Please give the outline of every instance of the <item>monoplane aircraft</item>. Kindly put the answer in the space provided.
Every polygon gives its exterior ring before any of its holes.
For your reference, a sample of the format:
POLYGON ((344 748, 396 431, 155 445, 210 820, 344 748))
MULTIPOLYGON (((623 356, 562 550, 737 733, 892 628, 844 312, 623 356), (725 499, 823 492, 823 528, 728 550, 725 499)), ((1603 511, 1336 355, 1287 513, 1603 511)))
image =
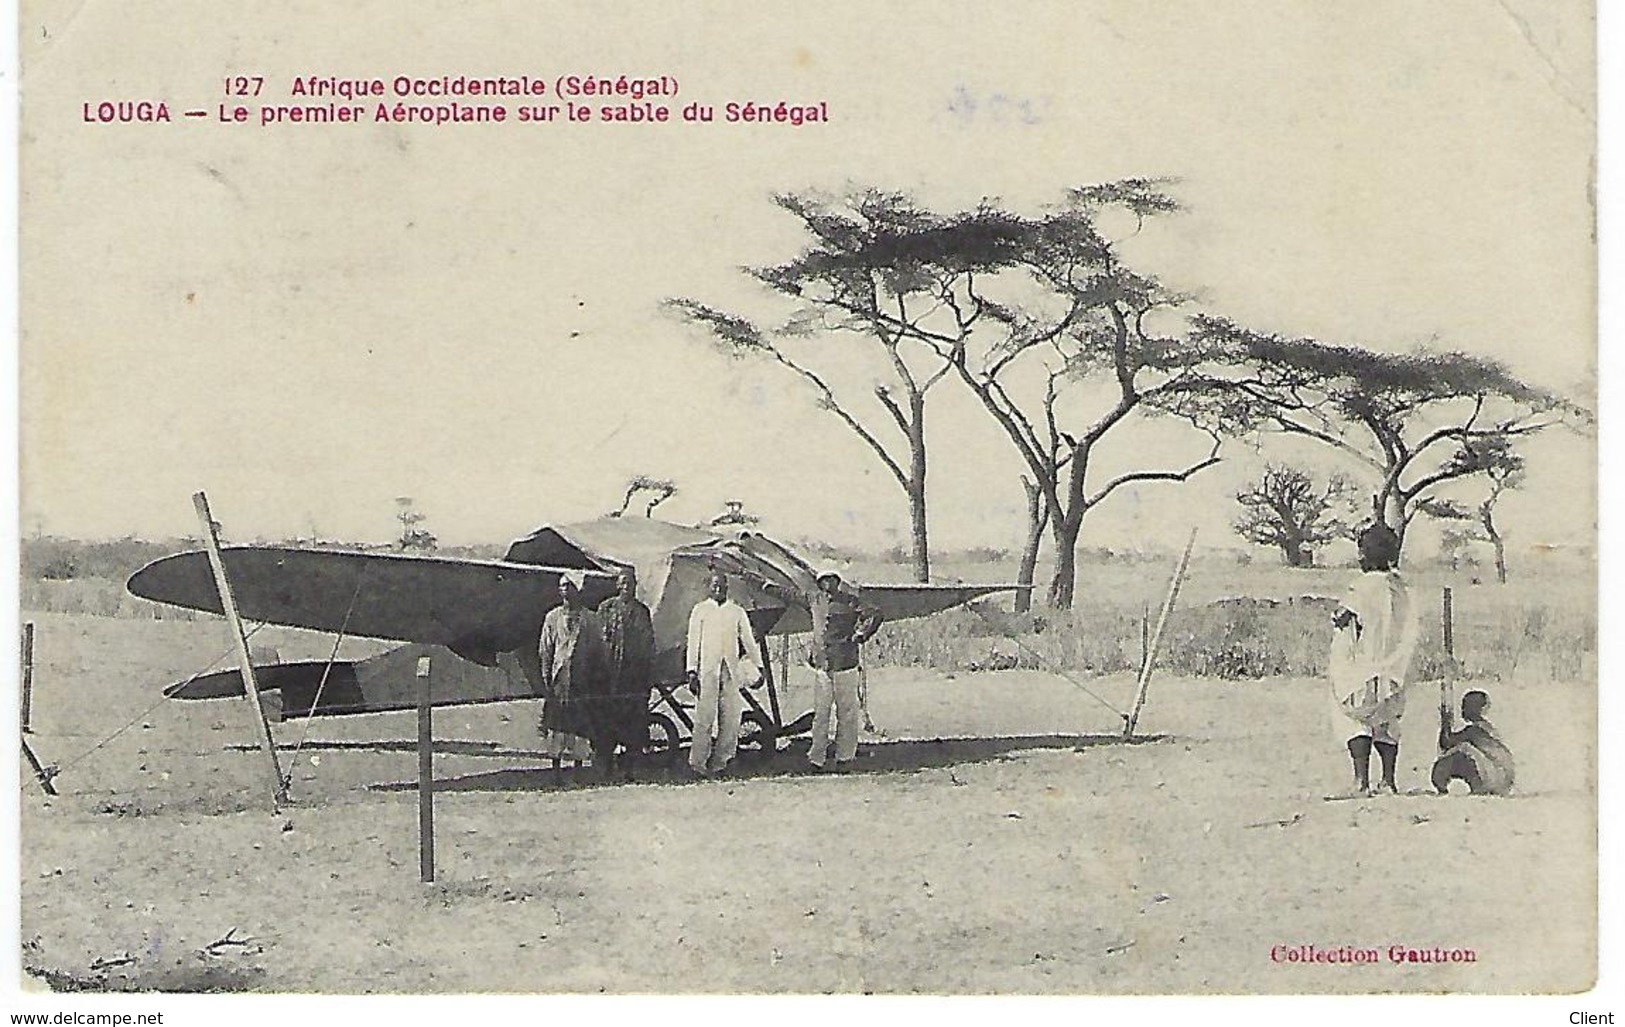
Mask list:
MULTIPOLYGON (((784 546, 757 532, 725 534, 633 516, 543 528, 513 543, 501 560, 266 546, 225 547, 221 552, 225 573, 243 619, 408 643, 367 660, 272 663, 254 668, 262 700, 285 718, 360 714, 416 708, 414 670, 423 656, 432 658, 434 706, 531 699, 541 696, 537 643, 543 618, 560 601, 559 580, 566 571, 585 571, 587 604, 595 605, 614 592, 616 575, 625 567, 635 570, 639 597, 651 608, 657 645, 651 718, 652 748, 674 752, 690 722, 675 692, 683 686, 685 633, 690 610, 706 595, 706 579, 716 569, 730 577, 730 598, 745 608, 762 646, 769 704, 766 709, 748 693, 747 738, 768 750, 780 739, 804 731, 811 715, 784 723, 765 639, 812 629, 808 599, 817 585, 815 568, 784 546)), ((224 612, 206 551, 192 551, 157 560, 132 575, 127 588, 137 596, 194 610, 224 612)), ((851 583, 862 599, 892 621, 930 615, 1014 585, 866 585, 851 583)), ((204 675, 169 687, 165 694, 182 699, 241 697, 245 692, 237 670, 204 675)))

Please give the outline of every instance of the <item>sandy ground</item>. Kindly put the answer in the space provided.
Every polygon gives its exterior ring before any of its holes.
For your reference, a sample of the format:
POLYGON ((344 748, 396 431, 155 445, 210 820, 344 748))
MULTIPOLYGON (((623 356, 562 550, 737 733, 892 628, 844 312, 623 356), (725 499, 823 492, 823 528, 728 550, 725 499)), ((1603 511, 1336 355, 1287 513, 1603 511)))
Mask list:
MULTIPOLYGON (((342 992, 1194 993, 1577 991, 1595 979, 1595 698, 1591 684, 1511 681, 1491 685, 1497 722, 1520 758, 1519 795, 1508 799, 1414 796, 1326 803, 1346 782, 1345 760, 1331 744, 1318 680, 1221 681, 1157 678, 1140 727, 1152 740, 1122 744, 1117 716, 1066 681, 1025 671, 947 677, 897 669, 872 673, 870 711, 885 736, 867 739, 860 773, 809 775, 793 743, 770 761, 742 759, 735 779, 689 783, 652 768, 639 783, 602 786, 560 781, 534 755, 534 706, 510 703, 438 713, 437 882, 418 882, 415 719, 391 715, 276 727, 293 769, 295 803, 279 817, 269 813, 269 773, 243 702, 155 703, 160 685, 195 672, 226 646, 221 623, 150 622, 40 615, 33 743, 43 759, 64 765, 55 800, 26 785, 21 802, 22 963, 57 987, 342 992), (1272 947, 1374 948, 1381 958, 1367 965, 1278 963, 1272 947), (1388 948, 1471 950, 1474 962, 1396 964, 1388 948)), ((1437 719, 1424 695, 1409 719, 1401 786, 1422 787, 1437 719)), ((266 629, 286 658, 327 655, 326 639, 266 629)), ((1129 704, 1133 682, 1123 676, 1085 682, 1120 709, 1129 704)), ((792 682, 788 711, 806 708, 804 682, 792 682)))

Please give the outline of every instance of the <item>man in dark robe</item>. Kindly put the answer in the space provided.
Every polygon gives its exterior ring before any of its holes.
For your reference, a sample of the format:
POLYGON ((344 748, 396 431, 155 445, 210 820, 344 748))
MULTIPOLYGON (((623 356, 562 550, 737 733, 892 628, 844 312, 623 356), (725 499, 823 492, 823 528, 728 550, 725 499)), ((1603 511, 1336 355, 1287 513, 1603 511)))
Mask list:
POLYGON ((617 594, 600 604, 597 614, 603 629, 609 667, 609 680, 607 692, 601 704, 600 719, 606 734, 614 744, 623 745, 627 759, 642 755, 648 743, 650 694, 656 647, 651 610, 637 598, 635 572, 627 567, 619 573, 617 594))

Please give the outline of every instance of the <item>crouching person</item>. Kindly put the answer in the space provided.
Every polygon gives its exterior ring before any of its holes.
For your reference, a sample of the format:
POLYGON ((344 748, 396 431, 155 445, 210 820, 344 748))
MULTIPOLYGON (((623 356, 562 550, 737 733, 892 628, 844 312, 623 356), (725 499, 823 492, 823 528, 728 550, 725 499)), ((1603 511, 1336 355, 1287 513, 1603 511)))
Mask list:
POLYGON ((1460 731, 1454 731, 1452 713, 1448 706, 1440 706, 1441 722, 1438 743, 1441 754, 1433 766, 1431 777, 1433 786, 1440 795, 1447 794, 1451 781, 1465 781, 1472 794, 1505 795, 1512 789, 1515 777, 1515 764, 1511 751, 1501 740, 1485 715, 1491 703, 1486 692, 1475 690, 1464 694, 1461 705, 1461 714, 1464 724, 1460 731))

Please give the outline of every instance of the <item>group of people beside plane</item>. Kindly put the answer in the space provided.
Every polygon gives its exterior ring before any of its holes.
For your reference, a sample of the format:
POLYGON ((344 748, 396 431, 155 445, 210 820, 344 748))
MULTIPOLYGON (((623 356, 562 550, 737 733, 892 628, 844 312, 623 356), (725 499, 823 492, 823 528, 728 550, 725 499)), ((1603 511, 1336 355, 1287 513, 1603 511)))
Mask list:
POLYGON ((591 610, 584 601, 585 574, 568 571, 560 580, 561 603, 548 612, 542 624, 537 651, 544 704, 540 724, 544 749, 557 764, 567 759, 583 763, 590 755, 593 765, 605 779, 611 775, 616 751, 632 754, 642 753, 647 741, 649 692, 655 649, 651 610, 636 597, 636 575, 629 569, 620 573, 616 594, 591 610))
MULTIPOLYGON (((644 753, 649 740, 650 700, 656 666, 656 642, 650 608, 638 598, 636 574, 629 568, 619 571, 616 594, 592 609, 587 606, 582 572, 567 572, 560 578, 561 603, 545 616, 537 649, 544 704, 540 725, 545 750, 555 761, 588 759, 601 779, 630 774, 632 761, 644 753)), ((695 698, 688 767, 698 777, 726 774, 737 752, 745 703, 741 688, 759 688, 763 679, 759 644, 744 608, 729 598, 729 577, 722 570, 710 572, 706 596, 691 609, 686 636, 685 683, 695 698)), ((825 770, 830 752, 830 727, 834 720, 834 764, 842 768, 855 760, 862 719, 860 695, 860 648, 880 627, 882 616, 846 589, 839 574, 828 570, 817 577, 815 589, 801 599, 810 609, 814 627, 810 661, 817 672, 809 763, 814 770, 825 770)))

